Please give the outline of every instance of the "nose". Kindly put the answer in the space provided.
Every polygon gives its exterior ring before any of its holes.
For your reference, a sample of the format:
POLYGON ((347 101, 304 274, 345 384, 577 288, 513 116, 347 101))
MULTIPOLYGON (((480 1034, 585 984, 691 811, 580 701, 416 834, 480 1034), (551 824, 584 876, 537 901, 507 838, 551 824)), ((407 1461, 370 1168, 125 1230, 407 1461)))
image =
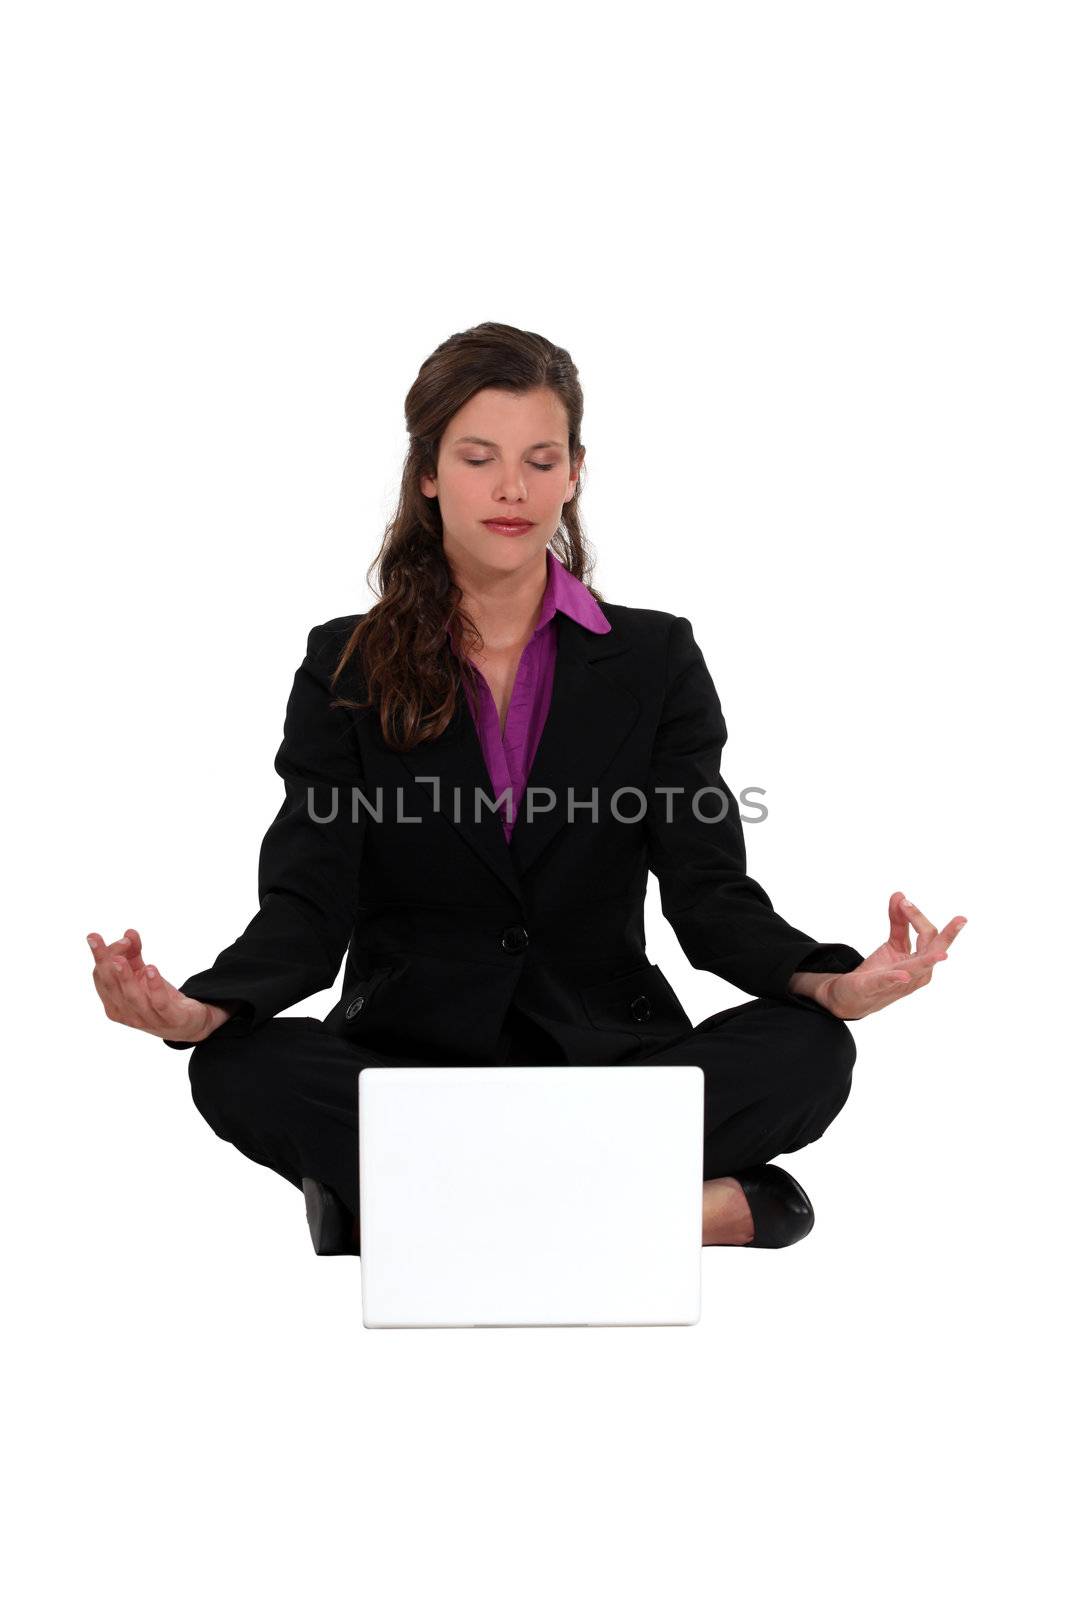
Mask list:
POLYGON ((506 507, 519 506, 526 500, 526 486, 520 468, 509 468, 505 466, 501 468, 501 477, 494 498, 505 503, 506 507))

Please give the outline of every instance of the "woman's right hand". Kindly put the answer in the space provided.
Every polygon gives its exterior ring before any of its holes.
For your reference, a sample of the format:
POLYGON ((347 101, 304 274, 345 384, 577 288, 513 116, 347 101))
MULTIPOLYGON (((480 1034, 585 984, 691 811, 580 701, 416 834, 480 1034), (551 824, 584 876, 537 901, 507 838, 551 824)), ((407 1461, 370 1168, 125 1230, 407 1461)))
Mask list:
POLYGON ((168 1040, 199 1043, 223 1024, 232 1013, 225 1008, 188 997, 162 977, 157 968, 144 963, 140 937, 136 929, 128 928, 124 937, 107 945, 98 933, 91 933, 86 936, 94 957, 94 983, 109 1019, 168 1040))

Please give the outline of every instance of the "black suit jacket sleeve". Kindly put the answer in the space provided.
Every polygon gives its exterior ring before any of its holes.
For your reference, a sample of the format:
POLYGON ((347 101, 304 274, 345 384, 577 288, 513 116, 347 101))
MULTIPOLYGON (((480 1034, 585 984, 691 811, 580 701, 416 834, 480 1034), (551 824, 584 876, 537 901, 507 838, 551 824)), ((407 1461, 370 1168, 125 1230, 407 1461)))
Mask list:
POLYGON ((819 1002, 789 993, 788 980, 796 970, 851 971, 864 960, 858 951, 845 943, 821 943, 791 925, 776 912, 766 891, 747 874, 743 827, 736 799, 719 770, 727 733, 718 695, 688 618, 675 617, 671 623, 664 704, 655 739, 648 789, 646 820, 651 869, 659 881, 662 908, 692 966, 713 972, 751 995, 778 998, 827 1014, 819 1002), (671 796, 656 791, 668 788, 683 790, 671 796))
MULTIPOLYGON (((187 996, 235 1009, 235 1014, 209 1037, 246 1034, 305 997, 333 986, 356 922, 359 871, 367 810, 361 805, 353 822, 352 789, 363 789, 363 773, 350 715, 341 709, 328 709, 334 694, 328 679, 338 651, 336 634, 321 626, 311 629, 305 658, 295 675, 275 767, 285 784, 285 799, 261 843, 258 879, 260 909, 236 941, 220 952, 211 967, 190 977, 179 987, 187 996)), ((189 1042, 165 1040, 172 1048, 190 1048, 189 1042)))

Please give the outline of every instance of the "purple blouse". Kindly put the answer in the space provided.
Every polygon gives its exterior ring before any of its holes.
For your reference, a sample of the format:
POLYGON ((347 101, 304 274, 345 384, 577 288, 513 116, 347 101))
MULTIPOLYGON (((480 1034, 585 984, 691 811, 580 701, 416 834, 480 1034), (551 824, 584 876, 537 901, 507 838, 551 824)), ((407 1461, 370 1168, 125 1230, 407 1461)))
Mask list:
MULTIPOLYGON (((509 844, 532 764, 548 714, 553 686, 557 643, 556 611, 560 611, 593 633, 611 632, 611 625, 594 597, 582 582, 574 577, 551 551, 546 548, 547 576, 541 609, 535 629, 521 656, 502 734, 499 713, 488 682, 475 665, 477 699, 467 690, 467 697, 497 802, 510 785, 512 792, 510 810, 506 801, 498 812, 509 844)), ((457 653, 450 634, 451 648, 457 653)))

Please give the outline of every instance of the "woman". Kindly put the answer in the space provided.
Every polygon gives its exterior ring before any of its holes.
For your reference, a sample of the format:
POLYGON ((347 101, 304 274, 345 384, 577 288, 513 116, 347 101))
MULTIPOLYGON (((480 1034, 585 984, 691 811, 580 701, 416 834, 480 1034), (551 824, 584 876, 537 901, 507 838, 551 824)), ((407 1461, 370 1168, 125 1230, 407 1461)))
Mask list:
POLYGON ((405 401, 409 441, 398 508, 375 559, 377 604, 313 628, 291 692, 277 764, 286 797, 261 846, 258 914, 212 966, 175 988, 145 959, 136 929, 110 945, 91 933, 95 984, 109 1018, 192 1050, 190 1078, 194 1101, 218 1135, 304 1189, 316 1250, 359 1253, 357 1075, 366 1063, 701 1063, 705 1076, 704 1244, 781 1248, 807 1235, 814 1221, 809 1197, 771 1158, 817 1140, 848 1099, 856 1050, 848 1024, 925 986, 966 919, 957 916, 940 931, 898 892, 889 899, 889 940, 865 959, 849 945, 820 943, 782 920, 747 869, 739 810, 719 771, 726 730, 715 688, 686 617, 606 602, 586 581, 589 559, 579 516, 583 397, 569 353, 534 334, 490 322, 447 339, 423 365, 405 401), (644 955, 643 907, 649 867, 658 878, 663 909, 690 961, 756 997, 692 1025, 665 977, 644 955), (333 983, 347 950, 342 998, 324 1021, 276 1014, 333 983))

